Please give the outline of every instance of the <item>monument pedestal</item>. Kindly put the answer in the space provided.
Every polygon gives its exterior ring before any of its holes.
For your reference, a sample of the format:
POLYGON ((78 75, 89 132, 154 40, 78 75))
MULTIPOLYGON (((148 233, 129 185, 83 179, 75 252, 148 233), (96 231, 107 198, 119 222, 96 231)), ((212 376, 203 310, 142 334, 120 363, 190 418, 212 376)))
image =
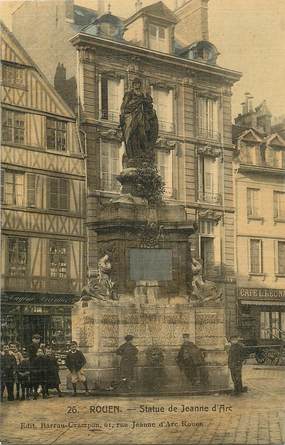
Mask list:
POLYGON ((134 304, 122 304, 110 301, 106 302, 93 299, 88 301, 80 301, 75 304, 73 310, 73 337, 86 357, 87 363, 85 368, 89 383, 89 388, 108 388, 113 382, 119 382, 119 366, 120 358, 116 354, 117 347, 125 342, 124 338, 128 333, 134 336, 134 343, 139 351, 138 360, 135 370, 135 381, 133 385, 133 390, 139 393, 150 392, 152 382, 150 376, 158 379, 159 387, 155 392, 164 393, 183 393, 198 390, 216 390, 229 389, 229 374, 227 366, 227 358, 224 349, 224 312, 222 307, 192 307, 189 303, 181 304, 134 304), (177 354, 181 345, 183 333, 189 333, 191 341, 204 351, 205 363, 199 369, 199 375, 200 381, 191 386, 184 374, 177 365, 176 360, 177 354), (158 348, 163 354, 163 365, 160 369, 152 367, 149 361, 149 350, 152 346, 158 348))

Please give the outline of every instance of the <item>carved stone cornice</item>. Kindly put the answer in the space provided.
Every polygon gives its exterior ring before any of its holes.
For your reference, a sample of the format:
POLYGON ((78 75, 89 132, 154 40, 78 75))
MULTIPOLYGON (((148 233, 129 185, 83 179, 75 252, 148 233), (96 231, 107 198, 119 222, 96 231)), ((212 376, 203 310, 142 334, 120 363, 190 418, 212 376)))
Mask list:
POLYGON ((150 80, 150 85, 157 89, 166 90, 168 91, 176 89, 175 88, 175 84, 170 83, 159 80, 152 80, 151 82, 150 80))
POLYGON ((207 88, 200 86, 195 85, 195 92, 197 97, 206 97, 210 99, 217 100, 220 98, 220 92, 216 90, 210 90, 207 88))
POLYGON ((174 150, 176 147, 177 142, 176 140, 172 140, 165 138, 160 137, 160 138, 157 139, 155 147, 158 149, 174 150))
POLYGON ((122 134, 121 130, 118 128, 98 128, 97 131, 98 132, 100 137, 105 138, 110 140, 114 140, 120 142, 121 142, 122 134))
POLYGON ((125 78, 125 75, 122 73, 112 70, 100 71, 98 74, 102 76, 107 77, 109 79, 120 80, 125 78))
POLYGON ((84 62, 91 63, 95 62, 94 53, 91 47, 86 45, 80 45, 79 47, 78 45, 79 57, 80 62, 84 62))
POLYGON ((218 210, 208 209, 198 209, 198 217, 200 221, 212 221, 216 224, 221 220, 223 216, 223 212, 218 210))
POLYGON ((206 146, 200 146, 197 148, 197 152, 199 155, 208 156, 210 157, 217 158, 221 156, 222 152, 221 148, 215 147, 208 145, 204 145, 206 146))

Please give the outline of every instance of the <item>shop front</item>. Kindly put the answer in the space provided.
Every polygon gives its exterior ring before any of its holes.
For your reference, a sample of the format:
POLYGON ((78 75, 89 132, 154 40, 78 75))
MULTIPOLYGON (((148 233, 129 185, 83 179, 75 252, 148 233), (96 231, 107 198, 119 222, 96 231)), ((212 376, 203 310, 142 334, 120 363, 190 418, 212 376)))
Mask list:
POLYGON ((77 298, 71 295, 28 294, 15 293, 11 294, 5 293, 2 297, 1 317, 2 335, 2 343, 19 342, 22 347, 25 347, 31 343, 32 335, 36 333, 40 334, 42 343, 53 343, 55 348, 59 351, 65 349, 65 344, 71 340, 71 311, 72 305, 77 298))
POLYGON ((238 288, 238 322, 241 336, 246 343, 255 345, 279 342, 285 339, 285 289, 253 288, 238 288))

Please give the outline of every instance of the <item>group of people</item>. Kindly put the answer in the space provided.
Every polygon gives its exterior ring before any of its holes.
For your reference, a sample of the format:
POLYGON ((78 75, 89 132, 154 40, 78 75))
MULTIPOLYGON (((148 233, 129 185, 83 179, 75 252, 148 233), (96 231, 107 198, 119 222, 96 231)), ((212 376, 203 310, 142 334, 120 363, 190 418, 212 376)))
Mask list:
POLYGON ((26 348, 22 350, 17 343, 11 343, 3 346, 0 357, 1 363, 1 401, 3 400, 5 389, 6 389, 8 401, 19 400, 29 400, 30 398, 37 399, 40 392, 43 398, 48 398, 49 389, 56 389, 59 397, 63 396, 60 389, 59 366, 51 345, 45 345, 40 343, 41 338, 40 335, 35 334, 32 339, 32 343, 26 348))
MULTIPOLYGON (((40 344, 40 335, 35 334, 29 347, 21 351, 18 344, 12 343, 3 346, 1 353, 1 402, 6 388, 8 402, 16 399, 27 400, 31 398, 36 400, 41 393, 43 398, 47 398, 49 394, 49 389, 56 389, 58 396, 63 397, 60 389, 59 366, 51 345, 40 344)), ((191 386, 199 383, 207 384, 207 375, 203 374, 206 369, 203 352, 189 339, 189 334, 183 334, 183 343, 176 358, 177 365, 184 373, 191 386)), ((132 344, 133 336, 127 335, 123 344, 116 350, 116 354, 120 356, 120 381, 127 389, 131 389, 134 381, 134 371, 138 358, 138 348, 132 344)), ((239 341, 238 337, 234 336, 230 338, 225 347, 228 352, 228 364, 234 385, 234 394, 238 395, 247 390, 242 383, 242 367, 245 356, 244 347, 239 341)), ((77 396, 77 383, 82 384, 85 390, 85 395, 89 394, 87 379, 83 369, 86 362, 85 356, 78 348, 77 341, 72 341, 66 357, 66 366, 69 371, 73 390, 73 396, 77 396)), ((110 387, 115 388, 114 382, 110 387)))

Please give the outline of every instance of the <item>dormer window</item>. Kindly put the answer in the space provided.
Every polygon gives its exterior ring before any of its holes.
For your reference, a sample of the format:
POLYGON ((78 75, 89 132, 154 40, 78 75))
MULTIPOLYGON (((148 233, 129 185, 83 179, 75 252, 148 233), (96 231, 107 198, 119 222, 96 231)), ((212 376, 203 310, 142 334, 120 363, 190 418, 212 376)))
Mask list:
POLYGON ((149 31, 150 49, 151 49, 163 52, 167 52, 168 48, 168 40, 167 36, 168 32, 166 28, 158 25, 150 24, 149 31))

